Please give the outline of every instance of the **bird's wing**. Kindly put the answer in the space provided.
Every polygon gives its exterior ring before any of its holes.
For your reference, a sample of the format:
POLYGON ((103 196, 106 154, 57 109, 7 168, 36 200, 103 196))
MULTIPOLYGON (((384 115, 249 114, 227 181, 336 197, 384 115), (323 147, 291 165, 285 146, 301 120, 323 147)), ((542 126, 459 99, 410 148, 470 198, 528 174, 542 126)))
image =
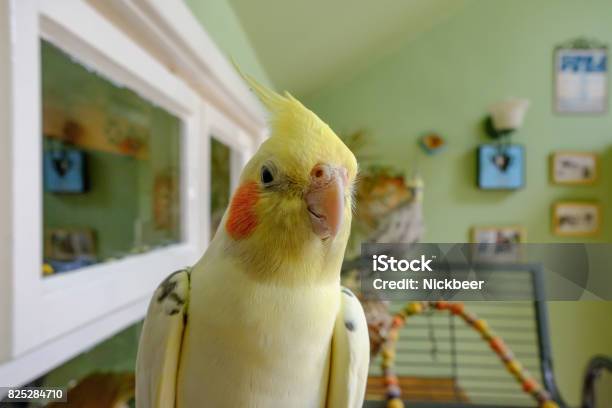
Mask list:
POLYGON ((329 386, 327 400, 327 408, 362 408, 368 372, 370 351, 369 344, 368 329, 363 309, 358 299, 350 290, 342 287, 340 311, 336 320, 333 334, 332 343, 329 386))
POLYGON ((176 380, 181 351, 182 340, 187 318, 187 311, 190 283, 190 269, 184 269, 175 272, 166 278, 156 290, 150 303, 142 331, 139 344, 136 367, 136 406, 140 408, 171 408, 175 406, 176 380))

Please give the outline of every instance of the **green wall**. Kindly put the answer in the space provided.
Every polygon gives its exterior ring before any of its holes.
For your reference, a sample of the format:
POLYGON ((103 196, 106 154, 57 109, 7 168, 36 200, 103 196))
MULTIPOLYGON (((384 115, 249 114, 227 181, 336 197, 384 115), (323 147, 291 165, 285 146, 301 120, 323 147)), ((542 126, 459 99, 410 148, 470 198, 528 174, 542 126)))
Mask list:
MULTIPOLYGON (((552 114, 553 75, 552 60, 555 45, 578 36, 593 37, 612 45, 612 3, 608 0, 570 1, 566 0, 504 1, 473 0, 453 17, 405 44, 393 54, 374 62, 365 70, 304 98, 305 103, 341 134, 365 128, 373 139, 372 151, 386 163, 396 165, 408 172, 418 169, 425 180, 425 240, 432 242, 466 242, 472 225, 521 224, 526 227, 528 240, 532 242, 565 242, 569 240, 553 236, 550 231, 550 207, 554 201, 564 199, 597 199, 604 205, 604 230, 600 237, 587 240, 611 242, 612 238, 612 113, 594 117, 565 117, 552 114), (517 192, 482 192, 475 187, 476 146, 487 141, 478 127, 489 104, 509 96, 526 97, 532 101, 524 126, 514 137, 514 141, 526 145, 527 184, 525 189, 517 192), (575 188, 550 185, 548 178, 548 158, 551 152, 562 149, 596 151, 603 155, 602 178, 596 186, 575 188), (430 130, 438 131, 448 139, 448 149, 438 156, 426 157, 419 153, 416 143, 419 136, 430 130)), ((560 387, 571 403, 577 404, 583 368, 588 357, 596 352, 612 354, 612 302, 559 303, 550 303, 551 336, 560 387)))
MULTIPOLYGON (((350 81, 334 84, 304 99, 306 103, 340 133, 362 128, 369 131, 375 142, 374 151, 387 162, 409 171, 418 168, 426 182, 425 211, 428 241, 462 242, 468 239, 468 231, 473 225, 519 223, 526 225, 529 242, 567 241, 550 234, 550 205, 558 199, 597 199, 605 205, 604 214, 612 214, 612 179, 604 177, 597 186, 576 188, 553 186, 548 181, 548 155, 558 149, 592 150, 604 155, 603 174, 610 174, 612 167, 612 114, 595 117, 561 117, 552 113, 552 54, 556 44, 580 35, 585 35, 612 43, 612 4, 607 0, 581 2, 553 0, 492 2, 483 0, 473 2, 444 23, 418 37, 390 56, 378 61, 350 81), (527 187, 520 192, 481 192, 475 185, 475 153, 477 145, 487 141, 478 127, 489 104, 509 96, 526 97, 532 101, 524 126, 514 137, 515 142, 525 144, 527 160, 527 187), (436 130, 448 139, 448 151, 433 157, 417 157, 416 139, 429 130, 436 130)), ((612 223, 608 223, 600 239, 612 242, 612 223)))
POLYGON ((272 86, 272 83, 260 62, 246 34, 240 21, 228 0, 185 0, 185 2, 220 49, 231 59, 235 60, 240 66, 243 71, 248 73, 267 86, 272 86))

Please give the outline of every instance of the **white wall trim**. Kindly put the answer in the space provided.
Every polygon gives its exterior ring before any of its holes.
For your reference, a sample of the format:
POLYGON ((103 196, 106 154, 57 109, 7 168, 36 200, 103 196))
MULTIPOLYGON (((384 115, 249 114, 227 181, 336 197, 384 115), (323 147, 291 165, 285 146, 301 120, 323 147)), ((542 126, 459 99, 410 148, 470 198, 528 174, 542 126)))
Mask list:
MULTIPOLYGON (((0 195, 0 243, 4 243, 0 247, 0 333, 10 333, 12 325, 12 290, 13 285, 12 264, 12 237, 13 233, 12 212, 12 195, 5 193, 12 191, 12 165, 13 160, 12 149, 12 138, 4 136, 0 138, 0 188, 4 193, 0 195)), ((1 1, 0 6, 0 61, 9 61, 11 56, 11 49, 10 45, 13 38, 10 15, 11 8, 9 1, 1 1)), ((12 96, 10 92, 1 92, 0 97, 0 134, 8 136, 11 132, 12 123, 11 114, 11 104, 12 96)), ((12 64, 3 62, 0 66, 0 90, 11 90, 12 72, 12 64)), ((11 341, 0 341, 0 361, 7 359, 11 351, 11 341)))
POLYGON ((185 4, 179 0, 108 0, 104 7, 113 11, 117 19, 130 22, 130 29, 138 32, 139 37, 156 43, 156 50, 163 53, 167 64, 171 65, 173 70, 219 110, 240 124, 256 142, 260 141, 261 129, 267 128, 265 110, 232 66, 185 4))
MULTIPOLYGON (((16 358, 0 366, 0 385, 5 386, 18 386, 32 381, 59 365, 96 345, 102 340, 108 338, 132 324, 138 322, 146 311, 149 300, 148 296, 108 316, 99 319, 75 331, 46 343, 42 346, 16 358), (100 333, 105 333, 104 338, 100 338, 100 333)), ((3 396, 0 392, 0 400, 3 396)))
MULTIPOLYGON (((171 272, 197 261, 205 245, 204 236, 198 227, 205 218, 200 205, 205 199, 199 182, 202 172, 204 158, 201 151, 200 98, 193 90, 82 0, 42 1, 12 0, 0 19, 10 27, 8 67, 0 69, 0 82, 9 84, 1 98, 6 98, 8 120, 0 125, 6 127, 6 145, 10 150, 0 152, 0 156, 9 167, 0 181, 6 182, 7 200, 0 199, 1 219, 8 219, 11 225, 0 236, 0 246, 11 251, 1 260, 0 285, 9 292, 3 300, 9 306, 0 308, 0 374, 0 386, 17 385, 25 378, 52 368, 44 361, 64 361, 68 352, 53 352, 52 356, 22 360, 23 356, 36 355, 50 343, 61 344, 62 337, 85 330, 94 338, 90 323, 102 320, 106 324, 93 326, 101 329, 97 334, 97 343, 126 325, 121 314, 137 299, 148 298, 158 283, 171 272), (40 37, 46 39, 111 80, 133 89, 154 103, 174 113, 183 122, 182 141, 181 203, 183 207, 183 239, 181 243, 112 262, 107 262, 48 278, 42 277, 42 147, 40 59, 40 37)), ((77 354, 88 346, 74 343, 70 352, 77 354)), ((145 314, 141 309, 139 319, 145 314)))
POLYGON ((40 35, 68 53, 93 66, 100 72, 121 84, 127 84, 148 99, 160 103, 167 109, 178 115, 193 114, 197 101, 196 95, 169 71, 98 14, 95 10, 79 0, 64 0, 60 1, 42 1, 40 11, 40 35), (105 33, 102 39, 100 33, 105 33))

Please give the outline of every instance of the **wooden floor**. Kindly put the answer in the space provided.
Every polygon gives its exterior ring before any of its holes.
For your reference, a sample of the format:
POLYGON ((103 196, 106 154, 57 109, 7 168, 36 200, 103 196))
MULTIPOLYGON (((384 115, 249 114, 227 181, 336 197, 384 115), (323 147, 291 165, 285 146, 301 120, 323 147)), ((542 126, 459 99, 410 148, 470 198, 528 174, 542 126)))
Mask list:
MULTIPOLYGON (((399 377, 399 382, 402 393, 402 399, 406 400, 440 402, 468 402, 469 400, 463 390, 459 388, 453 378, 434 378, 412 377, 399 377)), ((384 377, 369 376, 367 385, 366 396, 366 400, 378 400, 385 399, 385 394, 384 377)))

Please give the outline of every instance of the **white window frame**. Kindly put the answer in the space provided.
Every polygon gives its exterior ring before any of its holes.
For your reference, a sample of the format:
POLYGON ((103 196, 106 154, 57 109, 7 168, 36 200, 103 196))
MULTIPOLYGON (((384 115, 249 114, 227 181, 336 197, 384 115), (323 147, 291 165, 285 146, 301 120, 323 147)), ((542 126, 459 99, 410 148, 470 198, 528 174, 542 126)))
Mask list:
POLYGON ((204 135, 204 146, 203 150, 206 158, 205 163, 206 168, 205 173, 204 188, 207 199, 204 217, 205 223, 202 231, 205 235, 205 239, 208 243, 212 237, 210 237, 211 213, 210 202, 211 182, 212 172, 210 166, 210 148, 213 138, 227 146, 230 150, 230 196, 238 186, 240 174, 242 169, 246 164, 254 152, 255 146, 253 141, 241 127, 234 123, 219 111, 209 104, 203 103, 203 109, 205 113, 203 116, 204 120, 202 128, 204 135))
MULTIPOLYGON (((142 317, 155 286, 172 271, 195 262, 205 247, 207 237, 200 227, 203 223, 202 205, 208 201, 201 180, 206 171, 206 151, 200 129, 203 123, 201 100, 193 90, 82 0, 36 1, 11 0, 9 7, 12 35, 10 53, 11 86, 10 95, 11 146, 10 205, 9 261, 10 269, 0 273, 0 284, 10 285, 10 310, 0 310, 0 314, 8 314, 0 322, 8 321, 9 337, 1 339, 0 357, 9 361, 0 362, 0 386, 18 385, 68 359, 142 317), (182 119, 181 206, 182 242, 169 247, 48 277, 42 277, 42 146, 40 80, 40 38, 46 39, 80 61, 94 68, 104 76, 130 88, 182 119)), ((6 327, 0 327, 3 335, 6 327)))

